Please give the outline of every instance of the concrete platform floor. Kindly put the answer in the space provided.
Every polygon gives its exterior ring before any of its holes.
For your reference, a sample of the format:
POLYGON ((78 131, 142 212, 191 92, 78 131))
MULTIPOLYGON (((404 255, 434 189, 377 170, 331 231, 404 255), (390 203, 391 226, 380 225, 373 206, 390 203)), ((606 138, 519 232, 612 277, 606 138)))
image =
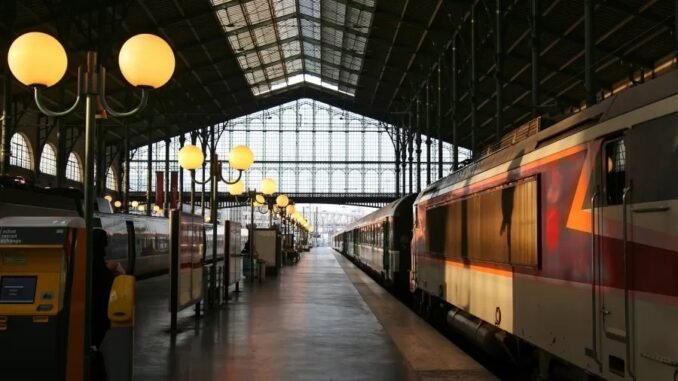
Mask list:
POLYGON ((138 288, 137 323, 135 346, 135 378, 139 380, 190 380, 194 381, 229 380, 390 380, 490 380, 494 377, 394 298, 347 260, 328 248, 319 248, 303 255, 299 265, 284 268, 280 276, 267 278, 264 283, 251 285, 244 283, 243 291, 225 306, 196 320, 193 310, 183 311, 180 316, 180 333, 173 338, 169 333, 168 294, 169 284, 166 276, 141 281, 138 288))

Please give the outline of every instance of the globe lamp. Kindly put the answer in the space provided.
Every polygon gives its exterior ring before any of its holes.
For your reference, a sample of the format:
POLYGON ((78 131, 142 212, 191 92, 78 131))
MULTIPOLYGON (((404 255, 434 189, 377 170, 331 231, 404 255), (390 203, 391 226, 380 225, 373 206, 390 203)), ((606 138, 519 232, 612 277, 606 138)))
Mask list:
POLYGON ((189 144, 181 148, 178 154, 178 161, 180 166, 185 169, 190 170, 194 170, 201 167, 204 161, 204 156, 202 150, 198 147, 194 145, 189 144))
POLYGON ((288 206, 289 204, 289 198, 285 195, 278 195, 276 199, 276 205, 281 208, 284 208, 288 206))
POLYGON ((261 185, 262 193, 265 195, 272 195, 276 190, 277 185, 276 184, 275 180, 274 180, 270 178, 266 178, 262 180, 261 185))
POLYGON ((247 146, 239 145, 232 148, 229 155, 229 162, 231 167, 237 170, 245 171, 253 164, 254 160, 254 156, 251 150, 247 146))
POLYGON ((67 55, 63 47, 58 40, 47 34, 39 32, 29 32, 18 37, 11 45, 9 49, 7 58, 9 68, 13 75, 22 83, 27 86, 42 86, 49 87, 59 82, 66 72, 68 61, 67 55))
POLYGON ((240 180, 234 184, 229 185, 228 190, 230 194, 236 196, 240 195, 244 192, 245 188, 245 184, 243 180, 240 180))
POLYGON ((175 66, 175 58, 171 48, 166 41, 154 34, 138 34, 127 40, 120 49, 118 60, 120 69, 123 76, 128 82, 134 86, 141 87, 159 88, 168 82, 174 72, 175 66))

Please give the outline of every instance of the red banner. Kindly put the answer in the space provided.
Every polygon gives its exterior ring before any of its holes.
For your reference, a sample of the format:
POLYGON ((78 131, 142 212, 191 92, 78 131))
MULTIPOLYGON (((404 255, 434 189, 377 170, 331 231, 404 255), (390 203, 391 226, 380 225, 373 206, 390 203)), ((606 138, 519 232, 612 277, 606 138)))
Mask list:
POLYGON ((158 206, 162 207, 164 203, 164 195, 165 197, 164 190, 164 172, 162 171, 156 171, 156 193, 155 204, 158 206))
POLYGON ((173 171, 171 172, 170 183, 170 208, 175 209, 177 208, 178 202, 178 173, 177 171, 173 171))

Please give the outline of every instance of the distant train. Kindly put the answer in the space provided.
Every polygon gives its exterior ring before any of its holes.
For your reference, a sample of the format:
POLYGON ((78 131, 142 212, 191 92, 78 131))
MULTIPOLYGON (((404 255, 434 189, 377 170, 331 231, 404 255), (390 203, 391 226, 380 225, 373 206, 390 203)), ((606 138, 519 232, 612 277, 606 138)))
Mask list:
MULTIPOLYGON (((128 270, 128 250, 134 250, 135 259, 135 276, 142 278, 165 273, 169 271, 169 223, 168 218, 114 213, 108 201, 104 199, 97 199, 95 218, 95 225, 105 230, 108 235, 107 258, 121 263, 128 270)), ((42 189, 14 183, 14 178, 7 177, 0 179, 0 217, 17 216, 82 216, 80 191, 69 189, 42 189)), ((223 260, 225 244, 223 228, 217 231, 217 260, 223 260)), ((212 259, 212 234, 205 234, 204 256, 208 264, 212 259)), ((211 230, 211 224, 204 229, 211 230)))
MULTIPOLYGON (((621 92, 544 130, 532 122, 504 138, 499 148, 423 190, 414 203, 410 268, 408 287, 421 307, 433 314, 443 314, 451 327, 491 352, 502 351, 515 358, 530 352, 539 360, 541 374, 558 373, 568 379, 590 375, 615 380, 674 380, 678 367, 678 201, 678 72, 621 92)), ((349 240, 365 232, 361 220, 333 238, 334 247, 350 257, 364 247, 349 240)), ((378 273, 384 270, 377 259, 362 262, 378 273)), ((391 205, 372 215, 388 214, 391 205)), ((378 222, 373 236, 382 234, 378 222)))
POLYGON ((366 270, 379 277, 386 286, 395 288, 402 292, 408 290, 410 275, 410 242, 412 238, 412 207, 417 195, 410 195, 393 202, 387 206, 363 217, 344 228, 342 232, 334 236, 332 243, 334 248, 347 256, 366 270))

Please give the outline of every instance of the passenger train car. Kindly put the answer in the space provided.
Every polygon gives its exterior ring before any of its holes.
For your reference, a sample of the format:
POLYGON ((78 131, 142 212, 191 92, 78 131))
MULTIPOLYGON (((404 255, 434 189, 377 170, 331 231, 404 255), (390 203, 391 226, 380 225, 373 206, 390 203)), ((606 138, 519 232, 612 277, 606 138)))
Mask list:
POLYGON ((678 366, 678 197, 678 73, 673 73, 624 91, 543 130, 534 121, 506 137, 498 149, 425 189, 414 203, 415 219, 412 246, 411 288, 427 306, 444 305, 448 322, 471 335, 493 336, 496 343, 509 337, 536 349, 544 363, 615 380, 673 380, 678 366))
MULTIPOLYGON (((104 199, 97 199, 95 216, 95 225, 105 230, 109 237, 106 252, 106 258, 120 262, 127 271, 128 269, 129 250, 133 250, 136 257, 134 273, 138 277, 142 278, 165 273, 169 270, 169 223, 168 218, 114 213, 110 203, 104 199)), ((71 189, 43 189, 15 183, 13 178, 5 177, 0 180, 0 217, 17 216, 82 216, 81 192, 71 189)), ((223 259, 225 245, 223 227, 217 231, 217 260, 223 259)), ((204 257, 208 263, 212 261, 212 234, 205 234, 204 257)))
POLYGON ((408 195, 360 219, 349 225, 333 237, 333 248, 351 259, 365 269, 380 277, 384 284, 401 291, 407 291, 409 282, 410 260, 410 243, 412 236, 412 206, 416 195, 408 195))

